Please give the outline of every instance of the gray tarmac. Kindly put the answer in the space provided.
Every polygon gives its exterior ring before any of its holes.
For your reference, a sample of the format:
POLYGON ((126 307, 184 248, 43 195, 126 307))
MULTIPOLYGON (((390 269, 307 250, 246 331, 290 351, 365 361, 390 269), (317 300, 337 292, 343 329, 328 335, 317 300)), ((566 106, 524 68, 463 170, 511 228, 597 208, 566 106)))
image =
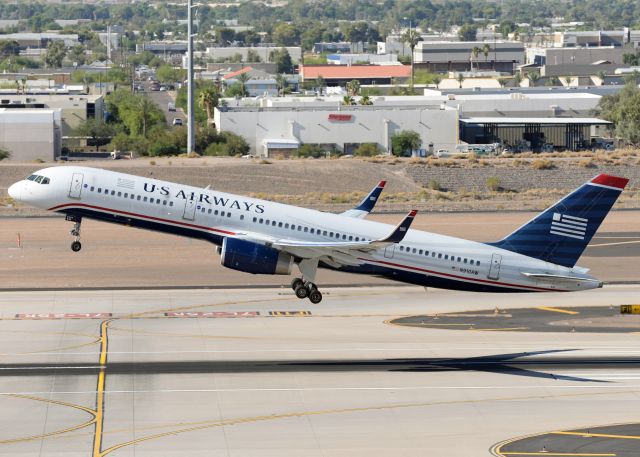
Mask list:
MULTIPOLYGON (((519 437, 562 431, 596 430, 599 426, 636 423, 640 402, 640 333, 511 332, 500 329, 437 329, 395 325, 394 320, 407 316, 507 310, 511 313, 539 307, 588 310, 638 302, 640 285, 612 285, 599 290, 567 294, 476 294, 409 287, 345 287, 325 290, 325 300, 317 306, 296 299, 291 291, 280 289, 30 291, 1 293, 0 301, 0 455, 13 456, 354 456, 451 456, 526 455, 542 443, 518 442, 519 437)), ((611 438, 597 445, 593 437, 553 434, 566 438, 558 448, 566 455, 639 455, 640 439, 611 438), (584 451, 587 440, 595 446, 584 451)), ((627 430, 612 430, 610 435, 635 433, 631 424, 627 430)), ((576 318, 555 311, 558 319, 576 318)))

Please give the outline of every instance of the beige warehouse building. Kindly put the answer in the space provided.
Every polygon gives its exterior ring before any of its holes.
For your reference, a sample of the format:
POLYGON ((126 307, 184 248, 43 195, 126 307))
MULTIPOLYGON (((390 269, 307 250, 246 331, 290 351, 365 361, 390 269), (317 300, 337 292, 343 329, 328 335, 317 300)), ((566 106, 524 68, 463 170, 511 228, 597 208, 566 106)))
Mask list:
POLYGON ((61 153, 62 134, 61 109, 12 109, 0 108, 0 148, 10 151, 11 157, 7 160, 15 162, 32 162, 38 160, 49 162, 54 161, 61 153))

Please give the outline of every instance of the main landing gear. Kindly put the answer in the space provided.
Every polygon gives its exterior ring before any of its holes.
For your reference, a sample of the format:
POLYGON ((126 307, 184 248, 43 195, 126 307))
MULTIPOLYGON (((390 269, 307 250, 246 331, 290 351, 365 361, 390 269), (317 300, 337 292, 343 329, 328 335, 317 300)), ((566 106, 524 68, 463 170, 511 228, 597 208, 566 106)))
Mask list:
POLYGON ((81 223, 81 219, 71 216, 67 216, 67 220, 71 220, 71 221, 75 222, 74 226, 70 232, 70 234, 74 237, 74 241, 71 244, 71 249, 73 252, 77 252, 81 250, 82 246, 80 240, 81 223))
POLYGON ((296 296, 300 299, 308 298, 314 304, 319 304, 322 300, 322 293, 318 290, 316 285, 310 282, 305 282, 300 278, 296 278, 292 281, 291 286, 294 291, 296 296))

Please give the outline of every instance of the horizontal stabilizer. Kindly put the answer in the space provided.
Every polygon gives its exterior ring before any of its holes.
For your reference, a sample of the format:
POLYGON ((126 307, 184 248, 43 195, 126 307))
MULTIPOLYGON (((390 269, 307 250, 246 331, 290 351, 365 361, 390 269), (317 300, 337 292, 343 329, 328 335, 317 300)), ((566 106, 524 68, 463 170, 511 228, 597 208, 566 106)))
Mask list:
POLYGON ((590 282, 600 283, 601 281, 597 279, 593 278, 577 277, 573 276, 533 273, 521 272, 522 275, 531 278, 541 281, 548 282, 570 282, 574 283, 577 282, 592 283, 590 282))

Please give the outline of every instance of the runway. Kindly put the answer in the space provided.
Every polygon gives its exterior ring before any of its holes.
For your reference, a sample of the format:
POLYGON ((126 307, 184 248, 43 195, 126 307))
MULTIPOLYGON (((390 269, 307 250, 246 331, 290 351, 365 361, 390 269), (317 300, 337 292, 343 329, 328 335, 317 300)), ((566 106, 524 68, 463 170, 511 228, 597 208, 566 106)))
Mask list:
MULTIPOLYGON (((514 448, 501 445, 525 436, 637 423, 640 404, 640 333, 523 332, 486 329, 438 329, 394 325, 393 320, 408 316, 500 310, 591 308, 637 303, 640 285, 615 285, 592 291, 568 294, 474 294, 407 287, 328 288, 320 306, 298 300, 287 289, 146 290, 5 292, 0 297, 0 456, 55 456, 425 456, 538 455, 540 441, 514 448)), ((579 451, 585 438, 578 434, 573 445, 563 440, 563 455, 638 455, 640 439, 611 438, 590 454, 579 451), (623 454, 615 445, 622 439, 637 454, 623 454)), ((632 424, 608 435, 635 436, 632 424)))

